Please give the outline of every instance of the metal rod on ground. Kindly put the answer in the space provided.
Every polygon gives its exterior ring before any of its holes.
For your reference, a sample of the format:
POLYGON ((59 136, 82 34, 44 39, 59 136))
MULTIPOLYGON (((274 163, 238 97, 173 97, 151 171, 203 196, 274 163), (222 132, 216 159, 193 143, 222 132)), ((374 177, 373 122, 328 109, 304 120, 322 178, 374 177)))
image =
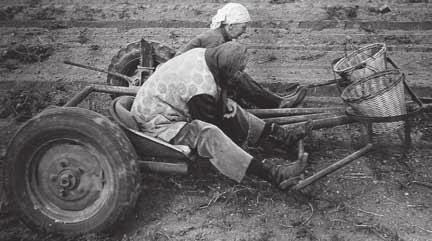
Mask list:
POLYGON ((94 89, 94 91, 99 92, 117 94, 132 95, 136 95, 140 87, 138 86, 122 87, 124 86, 115 86, 105 85, 93 84, 92 86, 94 89))
POLYGON ((83 100, 91 93, 94 91, 94 90, 93 86, 87 86, 75 95, 63 106, 66 107, 72 107, 76 106, 83 100))
POLYGON ((126 80, 129 84, 129 85, 133 85, 134 81, 131 77, 118 73, 109 71, 102 69, 90 66, 77 63, 65 60, 64 63, 70 65, 96 71, 109 74, 122 79, 126 80))
POLYGON ((372 148, 374 146, 370 143, 364 147, 344 158, 321 170, 312 176, 298 182, 299 183, 292 188, 295 190, 299 190, 311 184, 321 178, 341 168, 360 157, 372 148))
MULTIPOLYGON (((336 126, 348 124, 357 122, 357 121, 350 117, 346 115, 339 115, 339 116, 321 119, 313 120, 312 123, 313 129, 317 129, 334 127, 336 126)), ((288 124, 285 126, 293 127, 301 125, 302 125, 306 122, 299 122, 297 123, 288 124)))
POLYGON ((286 108, 264 109, 248 109, 247 111, 259 117, 277 117, 302 114, 310 114, 328 112, 341 112, 345 111, 345 107, 324 107, 322 108, 286 108))
POLYGON ((315 114, 304 115, 288 116, 280 117, 266 118, 262 119, 266 122, 270 122, 280 124, 289 124, 293 123, 302 122, 310 120, 315 120, 333 117, 337 117, 340 116, 334 113, 319 113, 315 114))
POLYGON ((430 188, 432 188, 432 183, 417 181, 412 181, 411 184, 415 184, 430 188))

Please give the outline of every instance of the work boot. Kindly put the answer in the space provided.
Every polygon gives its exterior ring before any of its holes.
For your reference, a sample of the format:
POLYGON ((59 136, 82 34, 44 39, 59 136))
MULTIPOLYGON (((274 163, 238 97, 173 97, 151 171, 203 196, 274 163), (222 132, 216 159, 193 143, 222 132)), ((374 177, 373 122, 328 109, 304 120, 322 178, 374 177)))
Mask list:
POLYGON ((286 164, 274 164, 269 161, 265 160, 263 162, 264 167, 268 173, 268 181, 269 181, 276 186, 281 189, 285 189, 296 183, 290 180, 298 180, 299 175, 303 172, 307 165, 308 153, 304 153, 300 159, 292 163, 286 164))
POLYGON ((293 108, 297 106, 303 101, 306 96, 307 92, 307 88, 303 86, 302 87, 298 87, 295 93, 294 94, 283 97, 283 99, 279 105, 279 108, 293 108))
POLYGON ((297 82, 293 83, 287 83, 284 87, 286 93, 286 97, 294 96, 293 95, 297 92, 300 87, 299 83, 297 82))
POLYGON ((277 143, 278 144, 286 145, 289 146, 293 144, 297 143, 298 140, 302 139, 311 134, 313 121, 311 120, 308 121, 301 125, 296 125, 288 126, 290 125, 283 126, 283 127, 277 124, 273 123, 270 124, 270 130, 268 135, 268 139, 277 143))

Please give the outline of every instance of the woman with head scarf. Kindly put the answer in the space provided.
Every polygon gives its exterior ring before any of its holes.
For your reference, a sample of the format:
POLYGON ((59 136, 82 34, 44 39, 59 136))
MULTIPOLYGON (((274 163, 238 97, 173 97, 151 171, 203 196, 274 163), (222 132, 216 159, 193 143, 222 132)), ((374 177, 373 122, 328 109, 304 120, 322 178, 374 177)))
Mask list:
POLYGON ((247 27, 251 19, 248 10, 242 5, 238 3, 228 3, 218 10, 216 15, 212 19, 210 30, 204 33, 199 35, 193 39, 177 52, 177 55, 185 52, 191 49, 196 48, 208 48, 215 47, 226 42, 236 39, 246 32, 247 27))
POLYGON ((169 60, 158 68, 140 88, 134 101, 131 111, 139 124, 141 131, 152 136, 177 145, 187 145, 201 157, 206 158, 223 174, 236 181, 240 182, 246 174, 256 175, 277 185, 285 180, 298 175, 304 170, 307 160, 307 153, 300 160, 289 165, 277 165, 253 157, 237 145, 233 140, 246 142, 250 145, 255 145, 268 141, 272 141, 282 145, 291 145, 306 135, 311 126, 307 125, 296 128, 283 128, 274 124, 268 124, 237 106, 235 102, 226 98, 226 91, 231 85, 236 72, 244 69, 247 61, 246 47, 233 42, 228 42, 217 47, 208 49, 196 48, 169 60), (228 132, 234 128, 237 132, 228 132))
MULTIPOLYGON (((212 22, 210 26, 210 30, 204 33, 199 35, 193 39, 177 52, 177 55, 181 54, 193 48, 208 48, 215 47, 223 43, 236 39, 244 33, 245 33, 248 25, 251 20, 248 10, 242 5, 238 3, 228 3, 218 10, 216 15, 212 18, 212 22)), ((291 92, 286 96, 282 97, 264 88, 250 77, 247 73, 241 71, 236 74, 236 85, 238 97, 242 98, 260 108, 281 108, 296 107, 302 102, 305 97, 307 92, 307 88, 298 86, 298 83, 291 83, 287 85, 291 92)))

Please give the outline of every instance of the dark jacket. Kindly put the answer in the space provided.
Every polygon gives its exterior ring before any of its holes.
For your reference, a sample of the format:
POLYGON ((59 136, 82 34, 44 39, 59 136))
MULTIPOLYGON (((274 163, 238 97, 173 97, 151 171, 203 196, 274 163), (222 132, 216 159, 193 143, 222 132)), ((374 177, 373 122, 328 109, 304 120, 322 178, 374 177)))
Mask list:
POLYGON ((231 41, 231 40, 226 32, 224 28, 219 28, 215 29, 209 30, 201 34, 194 38, 190 41, 175 54, 178 55, 187 51, 194 48, 209 48, 216 47, 226 42, 231 41))

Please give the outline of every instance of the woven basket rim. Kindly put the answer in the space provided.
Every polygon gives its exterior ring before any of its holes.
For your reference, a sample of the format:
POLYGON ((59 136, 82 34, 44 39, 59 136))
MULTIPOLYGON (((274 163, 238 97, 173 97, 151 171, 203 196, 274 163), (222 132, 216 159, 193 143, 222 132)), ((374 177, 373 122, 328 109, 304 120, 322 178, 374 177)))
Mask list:
POLYGON ((400 82, 404 80, 404 74, 398 70, 396 69, 393 69, 389 70, 385 70, 364 78, 362 78, 358 81, 351 84, 345 88, 342 92, 341 97, 345 102, 352 103, 356 103, 371 99, 383 94, 389 91, 395 86, 399 84, 400 82), (388 86, 382 89, 371 95, 364 96, 359 98, 352 98, 345 96, 348 94, 346 94, 349 90, 357 85, 361 84, 377 77, 379 77, 388 74, 394 74, 398 75, 398 76, 397 80, 392 83, 388 86))
MULTIPOLYGON (((365 50, 372 48, 376 46, 381 46, 382 48, 376 53, 372 56, 374 57, 386 51, 386 47, 385 43, 373 43, 356 50, 352 52, 338 61, 337 63, 333 65, 333 71, 337 73, 340 73, 347 72, 356 68, 358 67, 356 66, 351 66, 344 69, 339 70, 338 67, 340 65, 352 57, 365 50)), ((358 65, 360 65, 364 63, 370 59, 372 57, 368 57, 368 58, 360 62, 358 65)))

